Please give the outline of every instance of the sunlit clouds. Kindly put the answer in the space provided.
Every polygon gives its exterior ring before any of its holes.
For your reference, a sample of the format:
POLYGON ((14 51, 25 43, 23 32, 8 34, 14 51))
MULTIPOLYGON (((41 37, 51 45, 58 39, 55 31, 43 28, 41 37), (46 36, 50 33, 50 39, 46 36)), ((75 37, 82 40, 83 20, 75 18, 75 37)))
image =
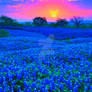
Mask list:
MULTIPOLYGON (((84 7, 80 7, 83 2, 84 1, 82 0, 83 1, 79 0, 11 0, 12 2, 12 3, 7 0, 6 2, 6 0, 2 0, 3 3, 1 4, 0 2, 0 15, 4 14, 5 15, 18 19, 25 19, 29 20, 27 19, 31 20, 35 17, 39 17, 37 16, 43 17, 47 17, 45 18, 49 21, 54 21, 58 18, 66 18, 68 19, 74 16, 89 17, 91 17, 92 15, 92 9, 84 9, 84 7), (82 2, 81 4, 78 3, 82 2), (79 1, 81 2, 78 2, 79 1)), ((86 3, 85 6, 87 6, 86 3)), ((87 0, 89 1, 91 0, 87 0)))

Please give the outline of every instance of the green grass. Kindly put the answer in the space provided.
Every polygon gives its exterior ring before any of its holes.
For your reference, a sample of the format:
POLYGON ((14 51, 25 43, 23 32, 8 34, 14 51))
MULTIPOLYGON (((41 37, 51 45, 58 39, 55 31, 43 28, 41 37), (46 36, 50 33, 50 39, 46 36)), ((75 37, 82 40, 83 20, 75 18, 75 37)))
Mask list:
POLYGON ((5 29, 0 29, 0 37, 9 37, 10 36, 8 31, 3 30, 5 29))

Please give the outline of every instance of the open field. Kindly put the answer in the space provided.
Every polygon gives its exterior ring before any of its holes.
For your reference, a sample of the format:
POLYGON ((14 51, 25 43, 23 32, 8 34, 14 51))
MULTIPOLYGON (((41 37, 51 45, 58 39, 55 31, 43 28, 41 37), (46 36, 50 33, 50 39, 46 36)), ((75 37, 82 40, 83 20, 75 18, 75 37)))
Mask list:
MULTIPOLYGON (((4 28, 7 29, 7 30, 11 28, 12 29, 16 29, 17 30, 18 29, 24 31, 22 30, 26 31, 40 33, 46 35, 44 36, 48 36, 53 35, 54 37, 54 39, 60 40, 68 38, 80 38, 87 37, 85 38, 89 37, 87 38, 92 37, 92 29, 84 29, 78 28, 80 29, 70 28, 62 28, 48 27, 19 27, 11 26, 9 27, 5 26, 4 28)), ((22 33, 21 33, 21 35, 26 35, 22 33)), ((3 28, 3 27, 0 26, 0 28, 3 28)), ((18 31, 18 33, 16 35, 20 33, 18 31)))
POLYGON ((31 27, 32 28, 25 27, 27 28, 21 28, 24 30, 12 29, 6 29, 5 27, 5 30, 10 32, 11 37, 1 37, 0 40, 0 92, 92 92, 92 29, 83 29, 53 28, 46 28, 35 27, 37 28, 31 27))

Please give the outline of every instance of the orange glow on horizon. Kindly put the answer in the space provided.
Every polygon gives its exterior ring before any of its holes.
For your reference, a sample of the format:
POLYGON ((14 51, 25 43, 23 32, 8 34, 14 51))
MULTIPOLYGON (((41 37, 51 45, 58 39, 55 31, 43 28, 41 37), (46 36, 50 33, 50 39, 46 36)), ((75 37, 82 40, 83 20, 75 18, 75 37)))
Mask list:
MULTIPOLYGON (((59 18, 64 18, 68 19, 73 17, 74 16, 81 16, 79 17, 84 16, 82 17, 90 16, 88 17, 92 16, 92 9, 88 10, 85 10, 74 5, 69 3, 64 1, 65 0, 56 0, 58 1, 53 0, 53 2, 51 2, 52 0, 51 1, 47 0, 49 2, 44 2, 44 1, 39 3, 29 4, 31 3, 16 5, 11 5, 13 6, 8 5, 8 9, 14 10, 12 9, 20 10, 17 12, 9 13, 5 14, 7 15, 14 18, 22 19, 33 20, 33 18, 38 17, 44 17, 49 21, 55 21, 59 18)), ((31 0, 33 1, 35 0, 31 0)))

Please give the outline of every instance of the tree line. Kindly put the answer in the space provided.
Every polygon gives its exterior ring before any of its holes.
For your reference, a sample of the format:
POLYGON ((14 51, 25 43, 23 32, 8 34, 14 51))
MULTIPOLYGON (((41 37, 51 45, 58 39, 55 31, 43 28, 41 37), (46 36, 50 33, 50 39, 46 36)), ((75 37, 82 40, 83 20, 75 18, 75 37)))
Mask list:
MULTIPOLYGON (((10 26, 8 25, 21 26, 44 26, 57 27, 70 27, 72 26, 68 24, 70 23, 69 22, 73 23, 73 26, 72 27, 78 28, 83 27, 85 28, 87 26, 84 22, 84 19, 82 17, 78 17, 74 16, 74 17, 69 20, 71 21, 68 21, 64 18, 60 18, 56 20, 57 21, 49 24, 48 23, 48 22, 46 18, 44 17, 35 17, 32 22, 33 23, 29 22, 25 22, 25 24, 21 24, 16 21, 16 20, 9 17, 5 16, 2 15, 0 18, 0 25, 6 25, 10 26)), ((92 24, 90 24, 90 27, 92 27, 92 24)))

